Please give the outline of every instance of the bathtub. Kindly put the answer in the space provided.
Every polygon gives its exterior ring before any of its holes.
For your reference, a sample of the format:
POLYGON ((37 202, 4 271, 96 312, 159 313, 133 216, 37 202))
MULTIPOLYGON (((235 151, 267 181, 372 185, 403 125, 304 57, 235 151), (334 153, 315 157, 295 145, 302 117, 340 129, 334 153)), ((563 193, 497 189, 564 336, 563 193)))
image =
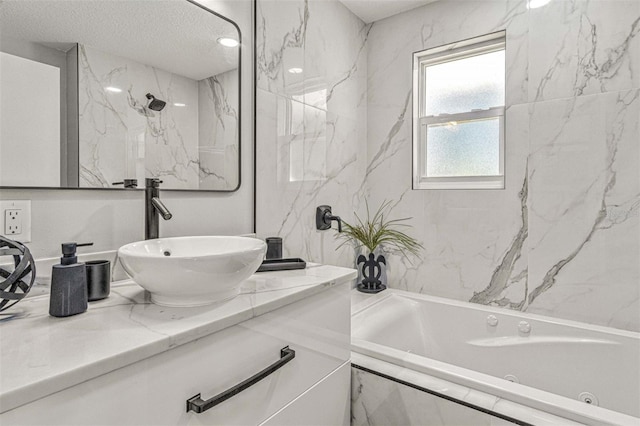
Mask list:
POLYGON ((352 297, 352 363, 353 367, 496 416, 519 424, 569 424, 573 422, 591 425, 640 425, 640 334, 463 302, 389 289, 375 295, 365 295, 354 290, 352 297))

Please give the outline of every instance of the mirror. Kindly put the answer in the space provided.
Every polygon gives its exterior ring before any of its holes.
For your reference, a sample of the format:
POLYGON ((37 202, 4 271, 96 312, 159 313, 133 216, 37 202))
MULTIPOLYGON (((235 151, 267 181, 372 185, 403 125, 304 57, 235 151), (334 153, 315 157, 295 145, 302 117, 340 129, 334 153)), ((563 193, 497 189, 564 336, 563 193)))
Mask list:
POLYGON ((92 0, 70 1, 48 0, 5 0, 0 3, 0 187, 80 188, 114 188, 114 183, 135 179, 142 188, 146 176, 163 179, 162 189, 235 191, 240 184, 240 32, 235 23, 189 0, 92 0))

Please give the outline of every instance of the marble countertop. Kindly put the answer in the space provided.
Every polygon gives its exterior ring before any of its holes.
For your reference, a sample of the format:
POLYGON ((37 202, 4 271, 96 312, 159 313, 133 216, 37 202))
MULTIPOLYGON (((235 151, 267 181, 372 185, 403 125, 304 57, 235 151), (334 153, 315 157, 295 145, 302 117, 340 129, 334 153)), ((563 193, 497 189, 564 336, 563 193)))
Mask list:
POLYGON ((229 301, 216 305, 188 308, 170 308, 152 304, 148 293, 130 280, 113 283, 110 298, 90 303, 86 313, 64 318, 56 318, 48 315, 49 298, 45 295, 25 299, 4 313, 16 313, 15 319, 0 321, 0 413, 7 411, 85 381, 274 310, 355 278, 356 270, 332 266, 309 264, 305 270, 271 272, 255 274, 242 284, 240 295, 229 301))

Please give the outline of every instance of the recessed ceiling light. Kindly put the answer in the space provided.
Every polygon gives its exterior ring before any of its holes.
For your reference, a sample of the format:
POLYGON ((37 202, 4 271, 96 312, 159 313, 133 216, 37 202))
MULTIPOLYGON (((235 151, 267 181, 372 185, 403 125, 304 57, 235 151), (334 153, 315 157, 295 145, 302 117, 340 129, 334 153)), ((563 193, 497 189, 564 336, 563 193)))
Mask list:
POLYGON ((303 72, 303 69, 301 68, 296 67, 288 69, 288 72, 294 74, 299 74, 303 72))
POLYGON ((122 89, 115 87, 110 86, 105 88, 105 90, 109 92, 118 93, 122 92, 122 89))
POLYGON ((527 5, 528 9, 532 9, 539 8, 547 4, 552 0, 528 0, 527 5))
POLYGON ((217 39, 217 42, 223 46, 228 47, 235 47, 239 45, 239 42, 232 38, 222 37, 217 39))
POLYGON ((177 107, 184 107, 187 105, 183 103, 174 103, 173 105, 177 107))

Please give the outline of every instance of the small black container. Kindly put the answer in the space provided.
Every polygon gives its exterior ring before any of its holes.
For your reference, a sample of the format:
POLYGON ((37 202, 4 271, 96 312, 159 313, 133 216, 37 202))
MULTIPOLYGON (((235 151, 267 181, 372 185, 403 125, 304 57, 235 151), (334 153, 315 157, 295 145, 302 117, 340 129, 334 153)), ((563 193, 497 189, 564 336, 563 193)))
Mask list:
POLYGON ((267 248, 266 255, 266 259, 282 259, 282 238, 278 237, 267 237, 266 240, 267 248))
POLYGON ((86 268, 88 301, 94 301, 106 298, 110 293, 111 271, 111 263, 107 260, 96 260, 94 261, 89 261, 85 262, 86 268))

